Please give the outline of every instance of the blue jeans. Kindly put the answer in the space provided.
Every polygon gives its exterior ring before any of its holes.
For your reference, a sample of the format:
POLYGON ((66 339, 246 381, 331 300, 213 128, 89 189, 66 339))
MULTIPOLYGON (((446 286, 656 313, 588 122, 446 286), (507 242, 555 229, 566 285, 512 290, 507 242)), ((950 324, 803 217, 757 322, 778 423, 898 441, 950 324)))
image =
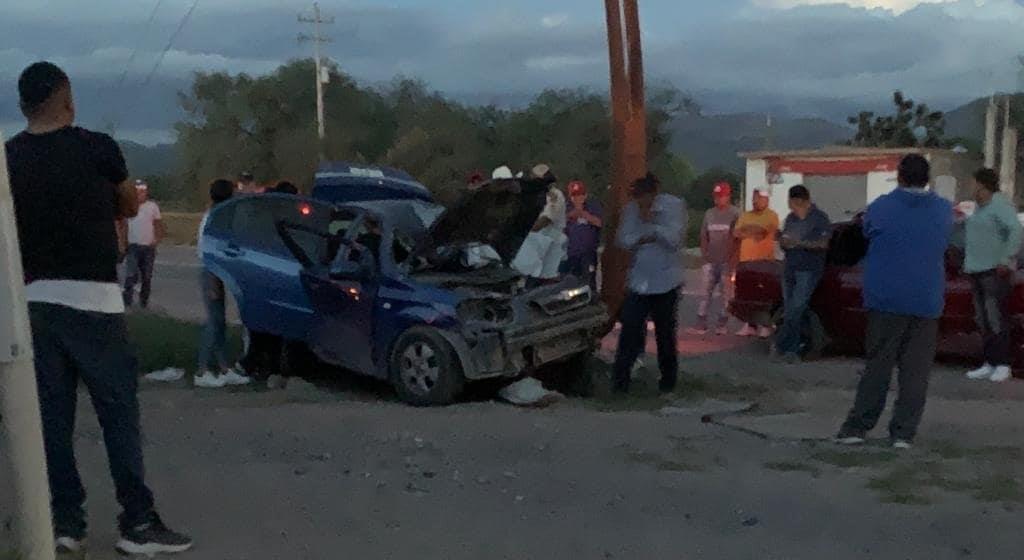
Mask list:
POLYGON ((198 372, 201 373, 211 368, 215 371, 223 371, 227 369, 229 363, 226 358, 225 350, 226 346, 226 326, 225 289, 222 281, 218 278, 204 269, 200 275, 200 284, 202 296, 207 315, 207 319, 201 337, 198 360, 198 372))
POLYGON ((811 300, 821 278, 821 271, 785 270, 783 281, 784 311, 783 324, 777 333, 776 346, 780 354, 800 354, 803 341, 801 335, 802 328, 805 323, 811 300))
POLYGON ((134 245, 128 245, 125 262, 125 281, 123 293, 124 301, 126 306, 132 306, 134 297, 134 289, 137 283, 141 283, 141 287, 139 299, 142 307, 147 307, 150 299, 153 272, 155 264, 156 248, 152 246, 134 245))
POLYGON ((88 312, 54 304, 30 303, 29 310, 35 354, 35 363, 55 532, 61 535, 77 538, 85 537, 86 519, 84 508, 86 493, 77 468, 74 450, 74 434, 79 379, 83 382, 90 396, 101 427, 117 499, 123 510, 119 522, 122 529, 138 526, 152 519, 154 512, 153 495, 145 483, 137 387, 138 383, 136 358, 130 348, 124 315, 88 312))

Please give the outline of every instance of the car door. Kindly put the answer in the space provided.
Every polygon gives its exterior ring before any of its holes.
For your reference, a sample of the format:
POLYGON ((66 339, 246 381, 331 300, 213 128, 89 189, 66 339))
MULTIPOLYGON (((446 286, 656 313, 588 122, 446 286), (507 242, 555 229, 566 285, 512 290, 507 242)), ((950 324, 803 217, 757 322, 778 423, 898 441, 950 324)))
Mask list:
MULTIPOLYGON (((327 204, 299 197, 280 195, 258 195, 244 198, 234 203, 230 227, 231 235, 213 250, 235 293, 242 322, 251 331, 270 334, 288 339, 301 340, 307 332, 313 312, 300 279, 301 266, 277 233, 276 223, 283 220, 307 224, 313 228, 327 228, 334 208, 327 204)), ((309 239, 300 239, 305 244, 309 239)))
POLYGON ((282 229, 282 235, 291 249, 296 252, 304 268, 301 273, 301 282, 314 311, 306 341, 315 354, 326 362, 357 372, 372 375, 378 373, 373 360, 374 318, 380 271, 380 222, 361 212, 343 234, 325 234, 328 244, 337 247, 324 260, 319 261, 293 241, 295 237, 303 233, 317 235, 324 234, 286 225, 282 229))

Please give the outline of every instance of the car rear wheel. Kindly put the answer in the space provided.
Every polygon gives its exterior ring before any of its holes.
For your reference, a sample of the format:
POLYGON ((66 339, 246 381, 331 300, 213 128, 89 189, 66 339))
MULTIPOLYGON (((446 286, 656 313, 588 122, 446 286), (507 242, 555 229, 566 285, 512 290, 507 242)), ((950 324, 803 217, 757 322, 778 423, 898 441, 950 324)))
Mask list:
POLYGON ((413 328, 401 336, 393 348, 389 362, 391 382, 402 400, 416 406, 431 406, 451 404, 461 394, 465 381, 459 359, 448 341, 435 330, 423 328, 413 328))

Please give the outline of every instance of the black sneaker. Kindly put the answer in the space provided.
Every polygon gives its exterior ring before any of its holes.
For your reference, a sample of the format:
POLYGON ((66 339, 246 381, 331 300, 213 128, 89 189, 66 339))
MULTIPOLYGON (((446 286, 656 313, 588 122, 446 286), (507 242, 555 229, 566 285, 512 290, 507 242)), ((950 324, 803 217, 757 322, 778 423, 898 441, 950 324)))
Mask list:
POLYGON ((184 552, 192 548, 193 542, 189 537, 172 531, 165 526, 158 516, 154 515, 151 521, 131 529, 122 530, 120 539, 116 546, 116 550, 122 554, 151 556, 161 553, 179 553, 184 552))

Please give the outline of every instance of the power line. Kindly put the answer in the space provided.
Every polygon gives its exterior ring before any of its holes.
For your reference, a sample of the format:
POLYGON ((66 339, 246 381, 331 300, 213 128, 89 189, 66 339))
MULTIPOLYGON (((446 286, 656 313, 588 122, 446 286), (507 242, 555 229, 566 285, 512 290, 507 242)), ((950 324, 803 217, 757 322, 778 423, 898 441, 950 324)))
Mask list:
POLYGON ((194 0, 192 5, 179 23, 179 25, 171 36, 167 44, 161 53, 153 67, 139 88, 145 88, 150 82, 158 70, 167 54, 189 21, 200 0, 194 0))
MULTIPOLYGON (((192 4, 179 23, 177 27, 170 37, 166 45, 158 57, 155 63, 142 82, 140 83, 138 88, 140 93, 148 86, 159 69, 167 54, 174 44, 186 26, 198 5, 199 0, 194 0, 192 4)), ((137 95, 123 113, 130 113, 134 108, 136 104, 135 99, 139 99, 137 95)), ((112 134, 118 123, 116 120, 111 126, 111 132, 112 134)))
POLYGON ((139 35, 137 40, 123 71, 119 77, 116 87, 119 89, 123 84, 138 53, 147 34, 155 19, 157 13, 164 0, 157 0, 142 31, 139 35))

